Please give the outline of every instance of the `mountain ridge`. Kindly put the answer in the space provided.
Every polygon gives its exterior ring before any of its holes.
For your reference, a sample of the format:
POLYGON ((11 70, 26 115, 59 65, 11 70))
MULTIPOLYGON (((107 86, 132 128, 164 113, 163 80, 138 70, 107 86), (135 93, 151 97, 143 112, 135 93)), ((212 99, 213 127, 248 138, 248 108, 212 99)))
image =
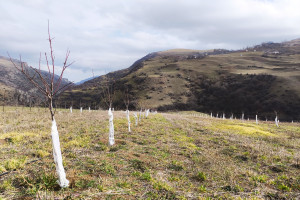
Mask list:
MULTIPOLYGON (((19 105, 17 104, 28 105, 33 103, 41 104, 42 99, 38 89, 33 86, 21 72, 16 69, 14 65, 9 58, 0 55, 0 77, 1 75, 0 84, 0 99, 1 103, 4 103, 8 105, 19 105)), ((45 80, 49 82, 49 75, 47 71, 41 70, 41 73, 45 80)), ((30 74, 35 74, 34 70, 29 67, 27 63, 24 63, 24 67, 28 72, 30 74)), ((61 87, 62 87, 70 82, 65 78, 62 80, 61 87)), ((20 61, 12 58, 13 62, 18 66, 20 66, 20 61)), ((58 80, 59 76, 55 74, 54 81, 58 80)), ((36 81, 41 83, 38 77, 34 77, 36 81)))
POLYGON ((141 102, 149 108, 161 110, 195 110, 203 112, 225 113, 227 117, 233 113, 240 116, 243 111, 252 119, 257 113, 265 119, 273 118, 276 111, 280 115, 282 120, 300 119, 299 113, 300 107, 300 90, 298 86, 300 82, 300 40, 296 40, 280 43, 269 42, 239 50, 214 49, 210 50, 196 50, 176 49, 151 53, 136 61, 128 68, 109 73, 75 87, 71 90, 65 92, 62 97, 62 101, 72 102, 75 107, 81 102, 81 104, 105 108, 105 104, 101 98, 101 88, 105 80, 110 79, 114 81, 116 92, 115 107, 121 109, 125 107, 122 98, 124 90, 129 87, 131 98, 131 109, 141 108, 141 102))

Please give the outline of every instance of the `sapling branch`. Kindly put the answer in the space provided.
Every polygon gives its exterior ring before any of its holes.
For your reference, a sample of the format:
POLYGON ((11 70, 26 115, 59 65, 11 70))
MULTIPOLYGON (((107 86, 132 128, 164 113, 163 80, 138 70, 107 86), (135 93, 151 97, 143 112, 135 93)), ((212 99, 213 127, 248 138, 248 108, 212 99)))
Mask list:
POLYGON ((26 67, 22 60, 20 55, 20 66, 18 67, 12 59, 8 53, 11 62, 12 62, 14 67, 24 75, 43 95, 47 100, 52 122, 51 134, 52 138, 53 150, 53 155, 56 167, 56 170, 59 177, 59 184, 62 188, 67 186, 68 188, 69 182, 66 178, 66 176, 63 165, 61 151, 60 147, 59 136, 55 119, 56 108, 53 107, 54 97, 59 93, 68 87, 73 83, 69 83, 61 87, 61 83, 63 78, 64 71, 73 63, 67 64, 68 59, 70 52, 68 49, 59 78, 55 82, 55 64, 54 62, 55 58, 52 46, 52 39, 50 34, 49 21, 48 23, 48 38, 50 49, 50 53, 52 68, 52 72, 49 63, 47 53, 45 53, 45 57, 47 65, 48 71, 48 81, 46 76, 43 75, 41 69, 41 52, 40 54, 39 63, 39 67, 38 69, 31 67, 26 67), (28 69, 32 69, 33 75, 31 76, 28 69))

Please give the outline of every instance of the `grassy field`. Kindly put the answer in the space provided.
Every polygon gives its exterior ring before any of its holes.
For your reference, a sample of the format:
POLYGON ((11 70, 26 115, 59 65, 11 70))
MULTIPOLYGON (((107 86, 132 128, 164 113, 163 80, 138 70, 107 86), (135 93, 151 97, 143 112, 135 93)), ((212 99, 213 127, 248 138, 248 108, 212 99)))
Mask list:
POLYGON ((55 166, 53 160, 50 130, 51 124, 49 113, 43 109, 34 109, 9 107, 0 115, 0 173, 10 172, 0 176, 0 199, 156 199, 300 199, 300 123, 281 123, 278 129, 273 122, 262 122, 257 126, 255 121, 227 120, 204 117, 195 112, 166 113, 150 114, 149 119, 143 119, 136 127, 132 116, 132 132, 128 133, 126 117, 125 112, 118 111, 114 112, 115 133, 116 145, 108 147, 108 120, 107 111, 84 111, 81 115, 78 110, 74 110, 72 114, 67 110, 58 110, 56 116, 67 177, 70 181, 70 188, 60 189, 56 181, 55 166))

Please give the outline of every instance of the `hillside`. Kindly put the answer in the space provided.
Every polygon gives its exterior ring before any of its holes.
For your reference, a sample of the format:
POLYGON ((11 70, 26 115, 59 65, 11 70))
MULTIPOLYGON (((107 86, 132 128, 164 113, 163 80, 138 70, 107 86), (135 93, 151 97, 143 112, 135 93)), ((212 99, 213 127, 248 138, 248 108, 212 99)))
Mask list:
POLYGON ((281 120, 300 120, 300 39, 281 43, 267 43, 236 51, 231 51, 219 49, 203 51, 180 49, 152 53, 137 61, 129 68, 110 73, 104 76, 88 81, 81 85, 75 87, 70 91, 65 92, 62 97, 63 101, 76 107, 80 102, 85 106, 105 106, 100 97, 102 81, 108 78, 115 80, 116 98, 114 104, 115 108, 123 108, 122 91, 128 86, 132 99, 136 99, 131 106, 136 106, 139 101, 153 109, 166 110, 195 110, 210 113, 225 113, 227 117, 233 114, 239 117, 243 111, 246 117, 254 118, 255 114, 259 115, 260 119, 273 119, 275 110, 279 115, 281 120))
MULTIPOLYGON (((39 98, 40 96, 37 89, 29 82, 25 76, 14 67, 9 58, 4 57, 0 56, 0 101, 2 105, 4 99, 4 103, 8 105, 29 104, 29 100, 30 102, 39 104, 43 98, 39 98)), ((25 62, 25 68, 31 74, 35 73, 25 62)), ((41 71, 42 75, 48 80, 48 72, 44 71, 41 71)), ((61 86, 62 86, 70 82, 66 78, 62 82, 61 86)), ((20 62, 18 60, 14 60, 16 65, 20 66, 20 62)), ((60 77, 56 75, 55 79, 56 80, 60 77)), ((39 80, 37 76, 35 80, 39 80)))
MULTIPOLYGON (((81 112, 77 109, 72 113, 67 110, 58 110, 56 117, 59 127, 61 145, 65 168, 70 184, 70 188, 60 189, 57 183, 57 177, 53 160, 49 128, 51 124, 49 117, 49 113, 37 108, 31 110, 13 107, 7 109, 3 115, 5 120, 0 120, 0 173, 9 173, 0 176, 0 199, 141 199, 250 199, 299 199, 300 191, 300 132, 299 123, 280 123, 279 129, 273 122, 262 122, 257 125, 255 121, 225 120, 203 117, 200 113, 190 112, 150 114, 148 119, 142 119, 136 127, 132 122, 132 132, 128 133, 126 114, 120 111, 114 111, 114 120, 116 145, 108 146, 108 119, 106 111, 81 112)), ((134 122, 133 112, 131 112, 131 121, 134 122)))

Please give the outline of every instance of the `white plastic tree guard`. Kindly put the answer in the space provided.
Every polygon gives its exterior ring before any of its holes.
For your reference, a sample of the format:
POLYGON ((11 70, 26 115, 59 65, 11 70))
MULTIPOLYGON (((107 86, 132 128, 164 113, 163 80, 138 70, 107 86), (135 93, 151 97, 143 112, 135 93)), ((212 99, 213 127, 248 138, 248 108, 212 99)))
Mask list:
POLYGON ((109 121, 109 145, 111 146, 115 144, 114 135, 114 131, 113 118, 113 114, 111 110, 111 109, 110 107, 108 111, 109 121))
POLYGON ((69 186, 69 182, 66 178, 66 174, 63 165, 62 157, 60 145, 59 136, 55 119, 52 121, 51 136, 52 136, 53 152, 54 161, 56 166, 56 171, 58 175, 59 180, 58 181, 58 185, 59 183, 60 187, 65 188, 69 186))

